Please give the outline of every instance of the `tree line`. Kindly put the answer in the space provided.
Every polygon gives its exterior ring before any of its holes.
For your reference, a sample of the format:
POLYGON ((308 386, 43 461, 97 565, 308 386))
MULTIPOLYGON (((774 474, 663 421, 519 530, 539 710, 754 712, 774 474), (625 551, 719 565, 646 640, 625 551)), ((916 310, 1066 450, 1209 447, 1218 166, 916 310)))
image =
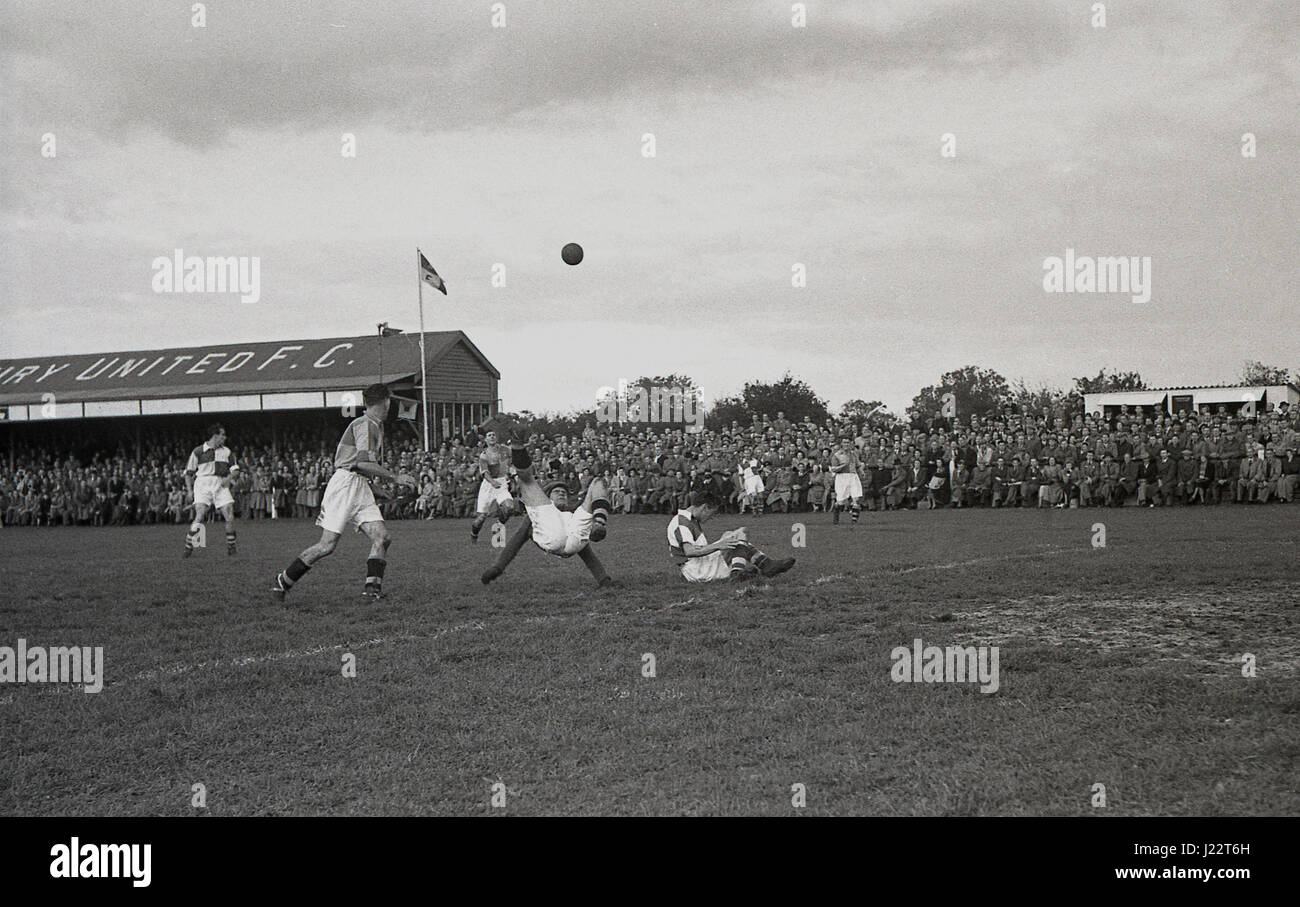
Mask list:
MULTIPOLYGON (((921 388, 903 414, 892 413, 878 400, 851 399, 842 405, 836 415, 856 421, 885 425, 925 425, 950 402, 965 417, 1010 410, 1036 413, 1059 404, 1061 400, 1089 393, 1144 390, 1148 387, 1139 372, 1099 370, 1096 375, 1075 377, 1068 389, 1045 384, 1031 385, 1021 378, 1011 383, 995 370, 968 365, 944 373, 937 383, 921 388)), ((820 423, 833 415, 827 403, 807 382, 787 371, 776 381, 747 380, 738 392, 718 399, 707 410, 705 426, 714 430, 736 422, 748 426, 754 418, 783 412, 791 422, 809 420, 820 423)), ((526 429, 574 435, 595 426, 592 409, 555 413, 536 413, 526 410, 517 414, 526 429)), ((1234 380, 1246 386, 1300 384, 1300 369, 1290 370, 1248 360, 1234 380)), ((673 374, 662 376, 642 376, 619 391, 631 402, 638 397, 638 389, 673 388, 702 397, 698 384, 687 375, 673 374)), ((631 409, 638 423, 650 427, 680 423, 680 419, 662 423, 638 410, 633 402, 631 409)))

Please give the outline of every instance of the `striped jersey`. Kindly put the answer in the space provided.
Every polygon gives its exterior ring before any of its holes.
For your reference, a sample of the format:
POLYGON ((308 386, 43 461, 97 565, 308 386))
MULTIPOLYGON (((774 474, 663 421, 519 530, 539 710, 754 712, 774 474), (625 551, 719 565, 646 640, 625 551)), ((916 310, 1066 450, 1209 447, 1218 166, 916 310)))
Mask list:
POLYGON ((486 477, 499 478, 506 476, 509 471, 511 463, 511 452, 508 445, 498 444, 484 450, 479 456, 479 464, 486 477))
POLYGON ((679 510, 669 524, 667 531, 670 554, 676 563, 680 565, 687 560, 687 556, 682 546, 684 542, 703 547, 708 544, 700 523, 688 510, 679 510))
POLYGON ((230 475, 231 471, 236 468, 235 458, 232 451, 227 446, 210 447, 208 441, 192 450, 186 469, 186 473, 200 477, 212 476, 223 477, 230 475))
POLYGON ((850 474, 858 471, 860 464, 858 453, 855 449, 851 448, 847 451, 838 450, 832 455, 831 472, 838 474, 850 474))
POLYGON ((335 460, 335 469, 351 469, 360 461, 376 463, 380 462, 383 442, 383 425, 365 414, 351 421, 345 430, 336 449, 335 460))

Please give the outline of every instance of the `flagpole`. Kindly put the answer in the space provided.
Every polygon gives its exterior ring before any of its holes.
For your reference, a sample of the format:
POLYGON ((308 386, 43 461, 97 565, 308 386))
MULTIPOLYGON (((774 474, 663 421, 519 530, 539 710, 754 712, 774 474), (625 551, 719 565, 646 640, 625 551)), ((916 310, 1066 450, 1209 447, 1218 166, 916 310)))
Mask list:
POLYGON ((429 450, 429 419, 427 393, 427 381, 425 347, 425 336, 422 289, 424 280, 421 270, 421 253, 417 246, 417 277, 419 304, 419 315, 421 370, 421 388, 423 439, 423 450, 427 454, 429 450))

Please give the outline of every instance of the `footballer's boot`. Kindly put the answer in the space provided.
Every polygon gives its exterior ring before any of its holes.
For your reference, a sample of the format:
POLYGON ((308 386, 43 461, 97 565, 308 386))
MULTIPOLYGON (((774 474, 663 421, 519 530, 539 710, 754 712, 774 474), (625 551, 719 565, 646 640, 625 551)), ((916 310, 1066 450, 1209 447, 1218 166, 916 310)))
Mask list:
POLYGON ((480 575, 482 584, 487 585, 504 573, 498 566, 492 565, 480 575))
POLYGON ((614 586, 615 582, 613 578, 607 575, 598 582, 598 588, 605 588, 614 586))
POLYGON ((381 587, 376 584, 366 584, 365 588, 362 594, 363 599, 368 601, 377 602, 383 597, 381 587))
POLYGON ((191 557, 193 553, 193 549, 191 546, 187 545, 184 550, 182 557, 187 558, 191 557))
POLYGON ((839 523, 840 515, 840 510, 838 506, 832 508, 832 523, 837 525, 839 523))
POLYGON ((500 442, 511 445, 524 445, 526 441, 515 421, 506 415, 499 414, 493 417, 495 421, 493 430, 497 433, 500 442))
POLYGON ((237 553, 237 549, 235 541, 227 541, 227 552, 228 556, 233 556, 237 553))
POLYGON ((760 571, 764 577, 773 577, 789 570, 795 565, 796 560, 793 556, 788 558, 776 559, 769 558, 763 562, 760 571))
POLYGON ((471 523, 470 531, 471 541, 474 545, 477 543, 481 526, 471 523))
POLYGON ((484 434, 489 431, 496 432, 499 443, 523 443, 524 439, 519 436, 518 428, 512 419, 507 415, 498 413, 483 420, 478 426, 479 431, 484 434))
POLYGON ((285 601, 288 589, 283 585, 283 574, 277 574, 274 584, 270 591, 275 600, 281 603, 285 601))

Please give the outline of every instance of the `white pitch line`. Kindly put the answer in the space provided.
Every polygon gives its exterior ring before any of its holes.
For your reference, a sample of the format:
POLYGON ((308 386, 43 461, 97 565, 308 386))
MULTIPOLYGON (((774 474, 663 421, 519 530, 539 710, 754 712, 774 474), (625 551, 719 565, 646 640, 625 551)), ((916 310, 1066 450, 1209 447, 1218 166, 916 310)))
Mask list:
POLYGON ((973 559, 967 561, 916 566, 897 571, 887 571, 901 575, 915 572, 931 570, 944 570, 987 563, 1052 556, 1074 551, 1074 548, 1059 547, 1034 552, 1012 555, 993 556, 973 559))
POLYGON ((176 677, 206 668, 231 667, 242 667, 310 657, 322 653, 373 647, 398 642, 421 640, 432 641, 445 636, 471 629, 482 630, 485 626, 479 621, 473 621, 442 629, 430 634, 410 633, 387 637, 379 637, 357 642, 328 645, 324 644, 305 649, 282 652, 240 656, 191 664, 181 663, 166 667, 139 672, 131 677, 108 684, 113 687, 131 681, 149 681, 164 677, 176 677))

